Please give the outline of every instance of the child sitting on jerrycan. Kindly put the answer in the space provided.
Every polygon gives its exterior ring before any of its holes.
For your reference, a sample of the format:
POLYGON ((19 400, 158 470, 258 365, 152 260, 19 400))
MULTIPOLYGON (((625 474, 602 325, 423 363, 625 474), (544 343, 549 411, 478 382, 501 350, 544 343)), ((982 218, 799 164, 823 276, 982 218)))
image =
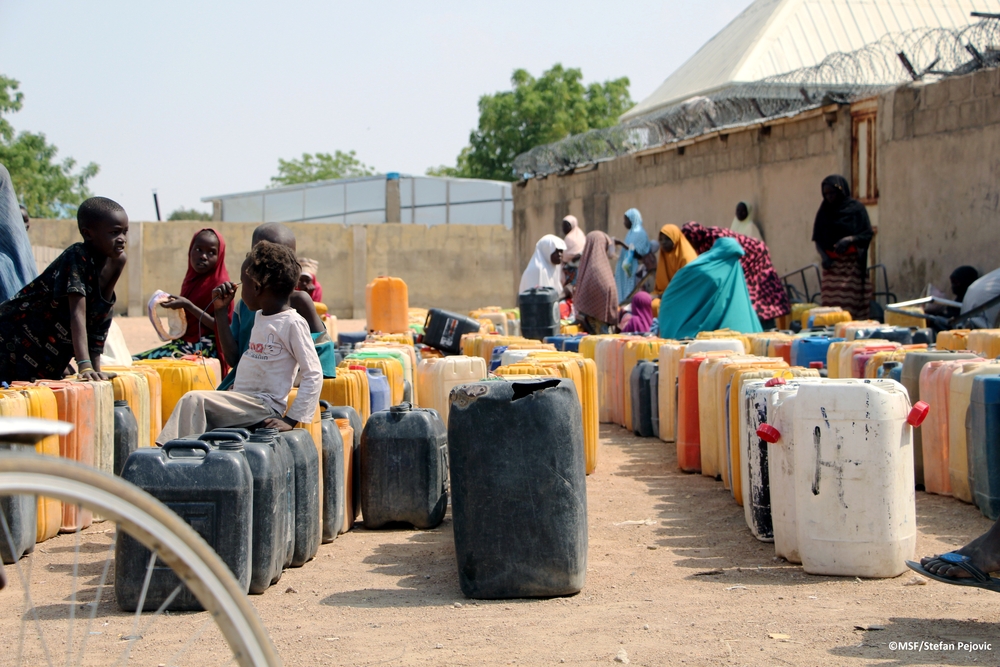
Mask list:
MULTIPOLYGON (((266 427, 286 431, 295 427, 298 422, 311 422, 317 407, 322 385, 322 369, 306 322, 289 304, 289 298, 296 286, 301 270, 293 252, 284 246, 262 240, 252 248, 242 289, 253 296, 252 301, 257 308, 248 347, 239 360, 232 391, 194 391, 184 395, 169 418, 157 440, 160 445, 177 438, 225 427, 266 427), (286 400, 297 372, 302 370, 298 395, 285 416, 286 400)), ((214 290, 214 307, 217 314, 224 311, 235 297, 237 286, 228 281, 214 290)), ((218 332, 223 349, 234 344, 228 327, 220 326, 218 332)))
POLYGON ((105 380, 109 377, 100 371, 100 358, 112 320, 112 309, 115 303, 115 286, 126 263, 126 246, 129 223, 125 210, 114 201, 103 197, 94 197, 83 201, 77 212, 78 227, 84 242, 71 245, 41 274, 0 306, 0 381, 34 381, 40 379, 62 379, 71 359, 75 358, 80 378, 86 380, 105 380))

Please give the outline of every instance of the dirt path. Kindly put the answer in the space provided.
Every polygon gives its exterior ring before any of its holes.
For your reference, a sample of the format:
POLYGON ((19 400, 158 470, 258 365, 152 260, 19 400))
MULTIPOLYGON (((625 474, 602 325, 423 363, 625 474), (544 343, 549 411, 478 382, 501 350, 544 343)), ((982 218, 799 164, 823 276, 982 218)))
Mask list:
MULTIPOLYGON (((907 586, 911 574, 887 581, 808 576, 799 567, 773 560, 773 548, 750 537, 741 511, 719 482, 676 472, 672 447, 657 440, 634 438, 616 426, 603 426, 598 472, 588 478, 589 562, 586 588, 576 597, 550 600, 469 601, 458 588, 450 518, 436 531, 354 531, 321 548, 317 560, 289 572, 264 595, 252 597, 287 665, 546 664, 610 664, 622 649, 632 665, 997 664, 1000 660, 1000 611, 995 594, 933 583, 907 586), (891 651, 890 642, 953 642, 955 650, 891 651), (959 642, 992 643, 992 650, 965 651, 959 642), (860 631, 854 627, 882 626, 882 630, 860 631), (619 525, 628 521, 645 521, 640 525, 619 525)), ((919 493, 917 554, 938 553, 965 542, 991 525, 976 509, 953 500, 919 493)), ((71 563, 72 536, 61 536, 27 559, 48 581, 35 587, 38 594, 60 584, 64 592, 71 563)), ((174 614, 158 622, 163 638, 135 654, 136 664, 160 664, 162 647, 179 645, 201 624, 205 614, 174 614)), ((18 605, 0 604, 0 645, 16 645, 18 605)), ((128 635, 129 617, 102 603, 98 618, 109 636, 128 635)), ((96 524, 94 544, 82 557, 97 558, 109 538, 106 524, 96 524)), ((46 610, 53 616, 66 616, 61 597, 46 610)), ((17 582, 1 595, 19 599, 17 582)), ((209 644, 199 657, 218 652, 209 644)))

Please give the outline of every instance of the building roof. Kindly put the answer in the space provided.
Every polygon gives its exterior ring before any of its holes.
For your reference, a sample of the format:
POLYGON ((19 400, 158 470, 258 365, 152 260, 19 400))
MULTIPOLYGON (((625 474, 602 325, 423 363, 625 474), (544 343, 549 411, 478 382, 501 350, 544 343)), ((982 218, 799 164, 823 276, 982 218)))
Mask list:
POLYGON ((971 11, 1000 13, 1000 0, 755 0, 752 4, 703 46, 652 93, 620 118, 624 121, 653 112, 696 96, 713 94, 735 84, 745 83, 817 64, 832 53, 854 51, 887 35, 922 28, 958 28, 974 22, 971 11))

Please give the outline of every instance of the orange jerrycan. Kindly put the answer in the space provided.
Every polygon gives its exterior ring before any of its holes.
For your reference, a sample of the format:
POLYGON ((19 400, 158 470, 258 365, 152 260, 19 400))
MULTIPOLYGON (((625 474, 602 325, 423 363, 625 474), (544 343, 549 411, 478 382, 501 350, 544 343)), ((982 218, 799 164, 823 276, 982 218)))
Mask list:
MULTIPOLYGON (((27 416, 53 420, 59 419, 59 413, 57 401, 54 393, 51 388, 39 385, 17 387, 27 400, 27 416)), ((38 497, 36 541, 40 542, 48 539, 58 534, 62 521, 62 503, 58 500, 52 498, 38 497)), ((36 453, 51 456, 60 456, 60 441, 59 436, 52 435, 45 438, 35 445, 36 453)))
MULTIPOLYGON (((89 382, 49 382, 40 383, 51 388, 55 396, 59 419, 74 424, 74 429, 68 434, 60 437, 60 456, 88 465, 93 466, 95 461, 95 430, 96 398, 94 388, 89 382)), ((60 532, 75 532, 78 528, 82 530, 90 526, 93 518, 92 511, 64 502, 60 532)))
POLYGON ((354 485, 354 461, 353 452, 354 432, 349 419, 336 419, 335 421, 340 431, 344 445, 345 497, 344 507, 345 511, 345 518, 341 530, 341 534, 345 533, 354 526, 356 515, 354 509, 353 489, 354 485))
POLYGON ((393 277, 379 277, 366 286, 366 308, 367 330, 393 334, 406 333, 409 329, 408 287, 402 279, 393 277))

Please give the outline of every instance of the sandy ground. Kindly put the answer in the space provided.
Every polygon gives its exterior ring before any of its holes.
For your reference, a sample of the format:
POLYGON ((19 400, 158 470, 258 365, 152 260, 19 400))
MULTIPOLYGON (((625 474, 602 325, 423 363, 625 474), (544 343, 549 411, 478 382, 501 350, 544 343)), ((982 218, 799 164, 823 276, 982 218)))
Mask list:
MULTIPOLYGON (((912 572, 887 581, 810 576, 796 566, 774 559, 772 546, 755 541, 745 526, 743 513, 718 481, 676 471, 674 448, 657 440, 635 438, 617 426, 604 425, 598 470, 588 478, 589 557, 586 587, 578 596, 549 600, 470 601, 459 591, 450 516, 435 530, 353 531, 320 548, 317 558, 300 569, 286 571, 279 584, 252 599, 287 665, 544 664, 613 664, 618 654, 637 665, 881 665, 996 664, 1000 661, 1000 609, 993 593, 938 584, 913 585, 912 572), (937 650, 891 650, 894 641, 954 644, 937 650), (968 651, 959 643, 990 643, 993 648, 968 651)), ((939 553, 968 541, 991 525, 976 509, 951 499, 917 493, 918 554, 939 553)), ((21 563, 32 568, 32 591, 45 619, 68 616, 73 535, 48 541, 21 563)), ((206 614, 172 614, 160 619, 133 651, 133 664, 161 664, 205 622, 206 614)), ((83 538, 81 602, 92 601, 112 526, 97 523, 83 538)), ((105 598, 98 611, 92 645, 119 652, 132 631, 132 619, 105 598)), ((0 596, 0 646, 17 646, 20 586, 9 567, 14 582, 0 596)), ((221 656, 217 639, 200 642, 187 663, 215 664, 221 656)), ((58 650, 65 642, 65 623, 43 620, 46 635, 58 650)), ((39 656, 33 638, 25 646, 39 656)))

